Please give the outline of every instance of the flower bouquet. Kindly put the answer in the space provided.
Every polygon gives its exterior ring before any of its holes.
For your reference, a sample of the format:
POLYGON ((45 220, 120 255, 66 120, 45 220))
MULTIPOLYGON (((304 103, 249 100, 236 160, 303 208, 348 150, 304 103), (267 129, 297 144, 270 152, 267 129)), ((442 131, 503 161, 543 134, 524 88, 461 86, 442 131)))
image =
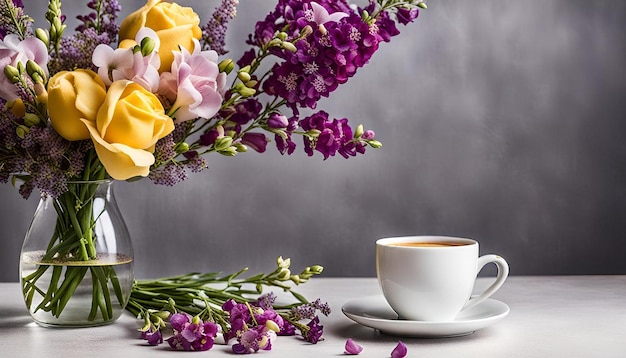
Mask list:
MULTIPOLYGON (((225 35, 229 21, 235 17, 238 0, 222 0, 204 25, 192 8, 160 0, 151 0, 118 23, 117 15, 121 8, 117 0, 90 0, 88 15, 78 16, 79 24, 74 33, 68 35, 60 0, 50 0, 45 16, 49 26, 35 29, 20 0, 0 0, 0 104, 6 109, 0 113, 0 181, 12 183, 26 199, 36 188, 43 197, 37 212, 52 212, 49 231, 39 230, 37 213, 29 232, 44 231, 44 243, 39 250, 28 250, 28 271, 21 276, 25 300, 31 312, 46 311, 56 320, 64 316, 75 295, 82 290, 89 290, 87 315, 80 324, 111 322, 124 307, 149 321, 144 331, 152 337, 163 322, 160 313, 164 307, 177 314, 171 326, 180 333, 191 326, 211 332, 216 328, 199 320, 206 319, 228 333, 236 323, 232 319, 245 303, 256 323, 278 321, 256 316, 243 284, 255 283, 259 295, 264 284, 286 289, 281 281, 257 275, 251 280, 234 281, 234 276, 189 276, 166 279, 151 285, 132 282, 132 266, 124 270, 130 272, 131 279, 119 277, 121 265, 132 264, 132 249, 123 220, 116 207, 109 187, 112 181, 148 178, 156 184, 173 185, 186 179, 189 173, 207 169, 205 158, 211 152, 230 157, 250 150, 265 152, 271 140, 280 154, 292 154, 297 148, 295 137, 302 137, 301 147, 310 157, 317 151, 326 159, 337 154, 347 159, 379 146, 373 131, 351 126, 346 118, 334 118, 322 110, 316 111, 316 103, 336 90, 368 62, 380 45, 399 33, 397 24, 406 25, 417 18, 419 8, 427 8, 421 0, 369 0, 363 8, 341 0, 278 0, 275 9, 257 23, 246 42, 251 48, 235 60, 227 57, 225 35), (194 286, 195 298, 208 297, 203 309, 180 304, 187 299, 170 290, 194 286), (232 297, 235 301, 223 301, 216 315, 215 291, 207 289, 205 283, 227 283, 219 298, 232 297), (112 255, 122 261, 102 262, 112 255), (104 254, 103 241, 111 248, 104 254), (166 299, 160 294, 172 294, 172 300, 166 299), (230 321, 221 315, 229 311, 230 321)), ((281 266, 274 274, 299 284, 321 269, 290 278, 281 266)), ((184 340, 172 346, 191 348, 184 340)), ((301 304, 308 304, 304 298, 296 296, 301 304)), ((260 310, 270 306, 258 302, 260 310)))

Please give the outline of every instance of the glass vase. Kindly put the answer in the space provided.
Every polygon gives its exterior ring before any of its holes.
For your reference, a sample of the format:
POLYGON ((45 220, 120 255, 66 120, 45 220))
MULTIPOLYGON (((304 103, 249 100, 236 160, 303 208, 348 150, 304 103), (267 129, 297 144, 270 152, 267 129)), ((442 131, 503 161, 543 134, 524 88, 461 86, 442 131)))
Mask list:
POLYGON ((130 296, 134 279, 132 242, 126 225, 115 200, 112 180, 70 182, 65 193, 56 198, 48 196, 41 199, 25 237, 20 258, 20 270, 22 290, 26 306, 33 319, 40 325, 50 327, 86 327, 111 323, 118 319, 123 312, 130 296))

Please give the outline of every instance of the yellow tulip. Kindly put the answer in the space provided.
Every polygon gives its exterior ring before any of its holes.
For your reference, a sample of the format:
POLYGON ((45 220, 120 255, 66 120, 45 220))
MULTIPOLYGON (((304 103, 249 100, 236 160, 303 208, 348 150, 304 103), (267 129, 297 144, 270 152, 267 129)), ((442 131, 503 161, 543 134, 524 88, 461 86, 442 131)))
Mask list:
POLYGON ((203 32, 199 26, 200 20, 198 15, 189 7, 183 7, 175 3, 163 2, 160 0, 148 0, 144 6, 131 14, 121 22, 119 33, 119 40, 122 42, 127 39, 134 40, 137 33, 142 27, 148 27, 155 31, 160 40, 160 46, 159 55, 161 62, 159 72, 165 72, 170 71, 174 56, 172 51, 179 51, 179 46, 186 48, 191 53, 194 48, 193 38, 200 40, 203 32))
POLYGON ((73 71, 62 71, 56 74, 48 82, 48 112, 52 126, 63 138, 72 141, 90 139, 90 134, 82 119, 91 122, 95 121, 97 112, 103 102, 106 95, 105 84, 94 71, 81 69, 73 71))
POLYGON ((108 91, 105 99, 97 114, 96 122, 83 121, 89 131, 99 158, 111 177, 118 180, 124 180, 138 176, 148 176, 150 167, 155 161, 153 154, 156 142, 173 131, 174 127, 173 120, 165 114, 164 109, 156 96, 139 85, 131 81, 126 80, 114 81, 108 91))

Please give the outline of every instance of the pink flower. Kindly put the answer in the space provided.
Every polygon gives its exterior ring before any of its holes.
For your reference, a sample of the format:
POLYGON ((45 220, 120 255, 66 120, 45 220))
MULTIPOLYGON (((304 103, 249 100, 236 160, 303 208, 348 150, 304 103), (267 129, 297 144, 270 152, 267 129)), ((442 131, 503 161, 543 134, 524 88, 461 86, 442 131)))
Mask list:
MULTIPOLYGON (((28 60, 32 60, 41 67, 47 77, 49 76, 47 65, 49 57, 46 46, 43 42, 36 38, 32 37, 22 40, 15 34, 8 34, 0 42, 0 68, 4 69, 8 65, 16 66, 20 62, 25 65, 28 60)), ((17 89, 13 83, 4 75, 0 75, 0 96, 6 100, 11 101, 18 98, 17 89)))
POLYGON ((218 112, 222 103, 222 95, 227 75, 219 72, 218 63, 218 54, 214 51, 201 51, 201 47, 198 41, 194 39, 195 47, 193 53, 189 53, 186 49, 181 48, 181 52, 174 52, 174 59, 170 72, 162 72, 161 77, 161 83, 159 89, 159 93, 164 95, 174 103, 169 113, 175 120, 175 124, 200 117, 205 118, 210 118, 218 112))
POLYGON ((321 5, 315 2, 310 2, 311 9, 305 15, 308 21, 312 21, 319 25, 323 25, 328 22, 337 22, 344 17, 349 15, 340 11, 329 14, 328 10, 321 5))
POLYGON ((160 59, 158 55, 158 51, 160 46, 160 40, 154 31, 150 28, 144 27, 138 31, 135 40, 135 44, 140 44, 144 38, 150 38, 155 46, 151 53, 145 55, 140 51, 134 52, 132 47, 113 49, 109 46, 103 44, 96 47, 92 57, 92 61, 98 68, 98 74, 105 84, 110 85, 115 81, 126 79, 137 83, 149 91, 156 92, 158 89, 160 81, 158 70, 160 66, 160 59))

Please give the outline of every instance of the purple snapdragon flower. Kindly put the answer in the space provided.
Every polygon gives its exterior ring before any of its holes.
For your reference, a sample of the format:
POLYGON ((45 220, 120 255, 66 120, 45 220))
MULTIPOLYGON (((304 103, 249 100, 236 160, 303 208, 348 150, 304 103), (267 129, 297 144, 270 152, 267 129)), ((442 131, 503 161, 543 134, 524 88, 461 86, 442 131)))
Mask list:
POLYGON ((411 22, 412 22, 418 17, 419 13, 419 9, 417 8, 408 9, 404 8, 398 8, 396 15, 398 22, 404 25, 406 25, 411 22))
POLYGON ((204 322, 197 316, 192 318, 188 315, 183 313, 176 313, 171 316, 170 323, 174 331, 175 335, 171 337, 167 340, 170 346, 175 349, 188 351, 197 350, 203 351, 211 349, 214 343, 214 339, 217 334, 218 329, 216 324, 212 322, 204 322))
POLYGON ((160 344, 163 343, 163 339, 162 334, 159 329, 154 329, 154 331, 151 327, 150 329, 146 331, 142 331, 141 336, 141 338, 147 340, 147 343, 152 346, 155 346, 160 344))
POLYGON ((307 325, 309 329, 304 335, 305 340, 311 343, 315 344, 319 342, 322 338, 323 332, 323 325, 321 325, 319 321, 319 317, 315 316, 307 325))
MULTIPOLYGON (((360 14, 361 10, 357 12, 351 9, 345 1, 307 1, 281 0, 265 20, 257 23, 255 33, 248 42, 259 47, 271 40, 276 32, 287 29, 290 40, 300 39, 294 42, 296 52, 272 48, 273 54, 285 61, 275 64, 270 76, 263 84, 263 90, 269 94, 284 98, 295 112, 298 106, 302 107, 315 108, 320 98, 329 96, 340 84, 344 83, 356 73, 357 69, 365 65, 377 49, 380 41, 389 41, 390 37, 398 34, 395 24, 386 11, 380 13, 376 21, 370 24, 364 22, 360 14), (311 31, 311 35, 301 38, 301 32, 311 31)), ((242 65, 249 64, 253 57, 248 51, 238 63, 242 65)), ((371 3, 368 13, 374 13, 376 3, 371 3)))
POLYGON ((233 352, 237 354, 246 354, 256 352, 260 350, 271 350, 273 341, 276 337, 276 333, 282 331, 285 326, 285 321, 271 306, 274 300, 273 296, 261 297, 256 303, 244 304, 229 300, 223 304, 222 309, 229 313, 230 330, 223 334, 226 342, 236 337, 237 341, 232 347, 233 352))
MULTIPOLYGON (((325 159, 338 153, 345 158, 356 155, 358 153, 364 154, 365 150, 365 144, 358 140, 354 140, 353 136, 353 132, 346 118, 329 120, 328 113, 321 111, 301 120, 299 125, 306 131, 316 130, 319 134, 317 138, 313 139, 307 136, 303 137, 305 146, 304 150, 309 156, 313 156, 313 150, 317 150, 318 152, 322 153, 325 159)), ((367 135, 374 135, 371 131, 367 135)))

